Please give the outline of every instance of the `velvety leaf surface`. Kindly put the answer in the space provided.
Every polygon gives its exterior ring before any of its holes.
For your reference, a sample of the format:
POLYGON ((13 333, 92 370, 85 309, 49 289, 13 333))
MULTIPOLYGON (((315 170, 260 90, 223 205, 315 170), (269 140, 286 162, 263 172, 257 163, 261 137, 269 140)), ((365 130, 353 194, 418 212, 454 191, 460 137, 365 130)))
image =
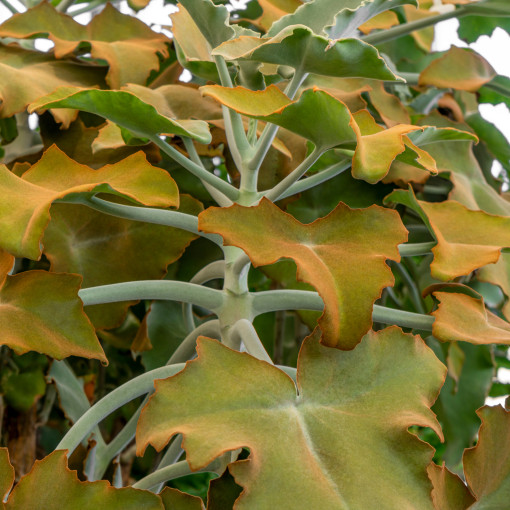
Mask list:
POLYGON ((199 338, 198 359, 188 363, 186 369, 176 376, 156 383, 156 391, 143 411, 137 430, 138 452, 143 452, 149 443, 159 450, 177 433, 182 433, 188 461, 192 469, 200 469, 224 452, 247 446, 251 452, 249 459, 231 464, 229 470, 244 490, 236 505, 239 510, 261 508, 331 509, 368 508, 376 501, 380 509, 410 508, 431 509, 430 493, 431 489, 426 470, 431 454, 430 448, 406 430, 412 423, 428 426, 439 432, 438 425, 429 407, 436 396, 445 374, 445 368, 419 338, 403 334, 400 329, 393 327, 377 333, 370 332, 355 350, 348 353, 319 345, 317 333, 305 340, 298 361, 298 397, 293 381, 277 368, 243 353, 236 352, 211 339, 199 338))
POLYGON ((205 510, 205 507, 201 498, 185 493, 170 487, 166 487, 159 495, 164 506, 165 510, 205 510))
MULTIPOLYGON (((104 70, 93 66, 70 61, 58 61, 50 54, 23 49, 12 45, 8 46, 0 45, 0 70, 2 77, 0 84, 0 117, 7 118, 26 109, 28 104, 62 86, 93 87, 104 83, 104 70)), ((63 122, 66 128, 76 114, 62 110, 51 111, 58 122, 63 122)))
POLYGON ((322 75, 342 77, 363 77, 381 80, 397 80, 397 76, 388 68, 385 62, 374 47, 357 39, 342 39, 335 41, 316 35, 308 28, 301 26, 291 26, 270 39, 251 36, 242 36, 224 43, 214 50, 213 54, 222 56, 228 60, 252 60, 265 63, 289 66, 301 71, 322 75))
POLYGON ((431 328, 436 338, 443 341, 464 341, 476 344, 488 344, 495 343, 510 345, 510 324, 486 309, 482 298, 477 299, 466 294, 443 292, 434 292, 434 296, 440 301, 438 309, 431 314, 436 318, 431 328))
POLYGON ((14 469, 10 463, 9 458, 9 453, 7 448, 0 448, 0 500, 1 502, 9 490, 10 490, 15 478, 15 474, 14 469))
POLYGON ((60 359, 72 355, 97 359, 106 362, 106 357, 96 337, 92 326, 83 311, 83 305, 77 294, 82 280, 79 275, 50 273, 43 271, 29 271, 13 276, 8 276, 0 289, 0 328, 2 332, 1 343, 10 347, 18 354, 34 351, 46 354, 56 359, 60 359))
POLYGON ((459 477, 451 472, 444 466, 441 467, 435 464, 431 464, 428 469, 428 473, 433 485, 432 497, 436 510, 464 510, 474 503, 475 499, 471 494, 468 489, 459 477))
POLYGON ((471 508, 475 510, 495 510, 507 506, 510 494, 510 413, 500 406, 490 407, 485 406, 478 411, 482 424, 479 434, 479 440, 477 446, 465 452, 463 459, 466 480, 477 501, 471 508))
POLYGON ((164 507, 159 497, 151 492, 128 488, 117 489, 111 486, 108 481, 86 482, 80 482, 75 471, 70 471, 67 467, 66 451, 56 451, 43 459, 36 462, 30 473, 23 477, 11 493, 5 506, 5 510, 18 510, 23 508, 37 510, 61 510, 65 508, 80 510, 96 510, 100 508, 105 508, 123 510, 163 510, 164 507))
POLYGON ((106 60, 110 66, 106 79, 111 88, 118 88, 125 83, 136 83, 145 84, 151 70, 159 68, 158 53, 168 58, 168 46, 170 40, 163 34, 154 32, 144 23, 134 17, 122 14, 108 2, 105 7, 87 26, 81 25, 71 17, 57 11, 50 3, 42 2, 24 13, 14 15, 0 26, 0 37, 27 38, 49 34, 49 39, 55 43, 54 51, 57 58, 67 57, 77 50, 81 42, 90 44, 90 53, 93 58, 106 60))
POLYGON ((416 6, 415 0, 345 0, 340 3, 334 0, 314 0, 304 4, 293 13, 282 18, 273 25, 268 33, 270 35, 275 35, 287 26, 300 24, 305 25, 318 34, 326 33, 324 29, 332 27, 331 31, 327 30, 331 35, 332 40, 354 35, 357 28, 374 16, 389 9, 410 3, 416 6))
POLYGON ((430 64, 425 70, 421 72, 419 80, 419 85, 431 85, 440 88, 451 88, 476 92, 481 86, 490 81, 496 76, 496 72, 488 62, 482 57, 470 49, 464 49, 453 46, 445 54, 430 64))
POLYGON ((51 94, 45 96, 32 103, 29 108, 30 112, 58 108, 72 108, 102 116, 129 130, 139 137, 148 137, 159 134, 186 136, 206 144, 212 141, 208 126, 204 121, 190 120, 174 120, 167 115, 167 111, 161 113, 153 106, 142 101, 133 93, 126 91, 116 91, 91 89, 87 90, 76 87, 61 87, 51 94))
POLYGON ((41 159, 20 177, 15 176, 4 166, 0 166, 0 224, 2 231, 1 245, 15 256, 23 256, 37 260, 41 255, 40 241, 50 218, 49 210, 53 201, 71 194, 79 193, 102 192, 123 196, 133 201, 158 207, 178 206, 178 193, 176 184, 164 170, 151 166, 142 153, 137 153, 115 164, 106 166, 99 170, 93 170, 72 160, 54 146, 47 150, 41 159))
POLYGON ((510 247, 510 218, 488 214, 483 211, 473 211, 468 209, 463 205, 453 200, 437 203, 430 203, 417 200, 411 191, 397 190, 386 197, 385 202, 401 203, 418 212, 437 240, 437 245, 432 249, 434 260, 431 265, 431 273, 433 277, 442 280, 449 280, 462 275, 468 274, 472 271, 487 264, 495 263, 499 258, 502 247, 510 247))
POLYGON ((397 245, 407 240, 407 232, 396 213, 377 206, 362 210, 352 210, 341 202, 331 214, 308 225, 302 224, 264 198, 258 206, 249 208, 236 205, 226 208, 210 208, 199 215, 199 228, 204 231, 222 234, 225 244, 239 246, 245 250, 255 266, 271 264, 282 258, 292 258, 298 266, 298 279, 313 284, 327 305, 319 323, 324 335, 323 344, 351 350, 372 325, 372 306, 384 287, 394 284, 393 276, 385 261, 387 259, 400 260, 397 245))
MULTIPOLYGON (((178 259, 192 240, 198 237, 186 231, 161 225, 150 224, 122 219, 101 213, 81 205, 54 204, 51 209, 52 218, 43 238, 44 252, 51 264, 51 271, 78 273, 83 276, 83 288, 129 281, 162 279, 165 274, 168 265, 178 259)), ((131 301, 86 307, 86 312, 97 329, 110 329, 121 324, 131 301)), ((181 197, 180 211, 197 216, 202 209, 201 203, 186 195, 181 197)))

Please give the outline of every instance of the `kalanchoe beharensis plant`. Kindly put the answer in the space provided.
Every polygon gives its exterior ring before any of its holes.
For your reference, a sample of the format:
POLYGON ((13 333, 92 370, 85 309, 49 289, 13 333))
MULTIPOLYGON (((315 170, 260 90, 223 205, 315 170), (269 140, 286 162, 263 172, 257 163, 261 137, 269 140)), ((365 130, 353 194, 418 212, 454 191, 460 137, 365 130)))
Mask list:
MULTIPOLYGON (((503 135, 479 114, 478 103, 510 103, 510 79, 498 75, 486 60, 468 48, 432 53, 433 25, 448 18, 460 18, 459 36, 469 42, 499 26, 510 30, 510 4, 505 0, 443 0, 441 13, 428 0, 250 0, 242 11, 208 0, 182 0, 172 17, 172 39, 108 4, 84 26, 65 13, 72 1, 38 4, 0 24, 0 130, 3 164, 0 168, 0 368, 1 402, 0 495, 5 509, 283 509, 508 509, 510 476, 510 413, 502 407, 482 407, 487 397, 508 395, 510 386, 495 377, 497 367, 510 367, 510 254, 509 147, 503 135), (48 53, 35 50, 35 38, 49 38, 55 46, 48 53), (184 69, 192 81, 179 81, 184 69), (36 113, 37 129, 27 119, 36 113), (494 161, 503 169, 493 176, 494 161)), ((100 1, 73 6, 72 13, 95 11, 100 1)), ((149 1, 133 0, 131 8, 142 9, 149 1)))

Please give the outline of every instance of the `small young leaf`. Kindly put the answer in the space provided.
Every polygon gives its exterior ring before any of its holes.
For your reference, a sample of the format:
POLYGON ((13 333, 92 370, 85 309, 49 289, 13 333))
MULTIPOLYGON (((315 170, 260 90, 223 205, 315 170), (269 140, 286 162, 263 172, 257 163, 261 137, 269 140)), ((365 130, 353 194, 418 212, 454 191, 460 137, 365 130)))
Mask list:
POLYGON ((138 452, 142 453, 150 442, 160 451, 177 432, 184 435, 183 443, 191 469, 199 469, 223 453, 245 446, 251 450, 249 459, 232 463, 229 468, 235 479, 245 489, 235 504, 238 509, 259 508, 370 508, 374 501, 383 502, 387 508, 431 509, 430 486, 426 471, 431 455, 431 449, 406 430, 413 424, 429 426, 440 435, 440 429, 429 407, 435 398, 445 375, 445 368, 419 338, 404 334, 396 326, 377 333, 370 332, 353 351, 345 352, 321 346, 316 334, 304 341, 298 361, 298 396, 293 381, 277 368, 243 353, 236 352, 211 339, 199 338, 197 359, 188 363, 185 369, 174 377, 156 382, 156 391, 142 412, 137 431, 138 452))
POLYGON ((271 264, 282 258, 292 258, 298 266, 298 279, 314 285, 325 302, 325 310, 319 322, 324 335, 323 344, 343 349, 352 349, 372 325, 372 309, 374 301, 380 296, 382 289, 394 283, 393 275, 386 263, 386 259, 399 260, 397 245, 407 240, 407 232, 396 212, 375 206, 362 210, 353 210, 341 202, 331 214, 308 225, 302 224, 264 198, 258 206, 249 208, 236 205, 229 208, 210 208, 199 215, 199 228, 204 231, 217 233, 223 236, 225 244, 239 246, 246 251, 255 266, 271 264))

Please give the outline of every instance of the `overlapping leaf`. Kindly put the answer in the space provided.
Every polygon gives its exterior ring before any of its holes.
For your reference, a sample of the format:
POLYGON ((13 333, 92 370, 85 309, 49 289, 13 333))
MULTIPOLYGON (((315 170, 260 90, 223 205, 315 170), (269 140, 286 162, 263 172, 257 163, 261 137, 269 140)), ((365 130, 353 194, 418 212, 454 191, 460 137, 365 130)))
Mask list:
POLYGON ((477 277, 479 280, 489 282, 499 286, 507 297, 507 301, 502 308, 502 311, 506 319, 510 321, 510 253, 502 253, 499 260, 494 264, 490 264, 481 268, 477 273, 477 277))
POLYGON ((305 2, 301 0, 258 0, 258 4, 262 10, 261 16, 255 20, 255 23, 265 31, 266 31, 271 27, 273 23, 284 16, 292 13, 305 2))
POLYGON ((307 72, 322 75, 342 77, 363 77, 381 80, 397 80, 398 78, 387 66, 385 62, 374 47, 357 39, 343 39, 331 41, 326 38, 316 35, 308 28, 303 26, 291 26, 272 38, 263 38, 252 36, 243 36, 223 43, 213 51, 213 55, 220 55, 229 60, 250 60, 272 64, 289 66, 302 72, 307 72))
POLYGON ((83 305, 78 295, 82 279, 79 275, 51 273, 43 271, 29 271, 13 276, 6 276, 3 284, 0 288, 0 328, 2 332, 0 343, 9 347, 19 354, 34 351, 46 354, 56 359, 60 359, 72 355, 97 359, 106 362, 106 358, 91 324, 83 311, 83 305))
MULTIPOLYGON (((84 288, 128 281, 161 279, 165 274, 168 265, 178 259, 196 235, 182 230, 165 226, 132 221, 102 214, 84 206, 77 205, 55 204, 51 210, 52 218, 43 238, 44 252, 51 264, 51 270, 56 271, 78 273, 82 275, 84 288)), ((96 328, 109 329, 121 324, 130 303, 123 302, 87 307, 86 311, 96 328)), ((200 203, 188 196, 182 196, 180 210, 186 213, 196 215, 202 210, 200 203)))
POLYGON ((375 206, 362 210, 352 210, 341 202, 331 214, 308 225, 302 224, 264 198, 258 206, 249 208, 236 205, 226 208, 210 208, 199 215, 199 228, 204 231, 218 233, 224 238, 225 244, 239 246, 245 250, 255 266, 271 264, 282 258, 292 258, 298 266, 297 278, 315 286, 325 302, 325 310, 319 321, 323 334, 323 344, 351 350, 372 325, 372 307, 375 300, 380 296, 382 289, 395 283, 385 259, 400 260, 397 245, 407 240, 407 233, 396 212, 375 206))
POLYGON ((5 510, 32 509, 59 510, 65 508, 72 508, 78 510, 95 510, 99 508, 130 510, 164 510, 163 504, 158 496, 148 491, 143 491, 131 488, 115 489, 108 481, 86 482, 80 482, 75 471, 70 471, 67 466, 66 451, 56 451, 43 459, 36 462, 30 473, 23 477, 13 490, 4 506, 5 510))
POLYGON ((453 129, 439 129, 400 124, 386 130, 377 124, 367 111, 361 111, 352 116, 346 105, 328 93, 317 88, 306 90, 297 101, 292 101, 275 86, 271 86, 262 91, 252 91, 241 87, 231 88, 212 85, 202 87, 200 91, 244 115, 274 123, 311 140, 319 151, 324 151, 337 146, 354 147, 357 143, 352 168, 353 176, 374 184, 386 176, 392 163, 398 155, 406 163, 435 173, 435 161, 420 146, 443 140, 472 140, 477 138, 469 133, 453 129), (321 119, 320 123, 314 121, 319 115, 321 119))
POLYGON ((129 91, 116 91, 89 89, 81 89, 77 87, 60 87, 54 92, 38 99, 30 105, 30 112, 59 108, 72 108, 92 113, 104 117, 129 130, 134 134, 140 137, 149 137, 160 134, 172 134, 190 137, 202 143, 210 143, 211 137, 207 123, 197 120, 175 120, 169 116, 170 112, 166 109, 161 113, 152 104, 148 104, 129 91))
POLYGON ((323 34, 327 33, 334 39, 344 38, 354 35, 357 28, 368 20, 384 11, 406 4, 416 5, 416 0, 345 0, 340 3, 334 0, 313 0, 305 3, 294 12, 282 18, 273 25, 267 34, 274 36, 288 26, 300 24, 307 26, 314 32, 318 34, 323 34))
POLYGON ((107 60, 110 67, 106 79, 111 88, 117 88, 127 83, 136 83, 145 84, 151 70, 159 68, 158 53, 167 58, 169 39, 161 33, 154 32, 145 24, 136 18, 122 14, 109 4, 86 26, 79 24, 70 17, 59 12, 49 3, 42 2, 24 13, 14 15, 0 26, 0 37, 29 38, 49 34, 49 38, 55 43, 54 51, 57 58, 63 58, 69 56, 79 48, 81 43, 89 43, 92 58, 107 60))
POLYGON ((316 334, 304 341, 298 360, 298 397, 293 381, 277 368, 243 353, 233 351, 211 339, 199 338, 198 359, 188 363, 186 369, 176 376, 156 383, 156 391, 142 413, 137 431, 138 452, 143 452, 149 443, 159 450, 177 433, 182 433, 188 461, 192 469, 199 469, 226 451, 247 447, 252 452, 248 459, 231 464, 229 470, 244 490, 236 503, 238 509, 259 508, 333 509, 370 508, 375 500, 383 508, 431 509, 430 487, 425 468, 431 456, 430 448, 406 431, 411 424, 427 425, 440 434, 439 427, 429 408, 436 396, 445 374, 445 368, 419 338, 403 334, 396 326, 377 333, 370 332, 352 352, 345 352, 321 347, 316 334))
POLYGON ((419 214, 437 240, 437 245, 432 249, 434 260, 431 265, 431 272, 433 277, 442 280, 449 280, 462 275, 468 274, 472 271, 485 265, 497 262, 503 247, 510 247, 510 218, 488 214, 483 211, 473 211, 468 209, 463 205, 453 200, 439 203, 430 203, 417 200, 412 192, 398 190, 390 194, 384 201, 391 203, 399 203, 408 206, 419 214))
MULTIPOLYGON (((2 76, 0 83, 0 117, 7 118, 24 110, 28 104, 62 86, 71 86, 92 87, 100 85, 104 82, 104 72, 101 68, 70 61, 56 61, 52 55, 28 50, 12 45, 6 46, 0 44, 0 72, 2 76)), ((56 120, 63 123, 66 128, 76 115, 72 112, 62 110, 52 111, 56 120)))
POLYGON ((495 343, 510 345, 510 324, 505 321, 485 308, 483 298, 477 298, 465 294, 435 291, 434 295, 440 302, 437 310, 432 313, 435 318, 432 328, 433 333, 436 338, 443 341, 464 341, 476 344, 491 344, 495 343))
POLYGON ((470 49, 464 49, 453 46, 444 55, 434 61, 424 70, 420 73, 419 82, 420 85, 431 85, 441 88, 451 88, 475 92, 482 86, 490 81, 496 76, 496 72, 488 62, 482 57, 470 49))
POLYGON ((202 499, 196 496, 191 495, 170 487, 166 487, 159 495, 166 510, 205 510, 205 508, 202 499))
POLYGON ((42 159, 20 177, 15 176, 4 166, 0 166, 0 224, 2 232, 1 246, 12 254, 37 260, 41 254, 40 242, 50 217, 50 205, 56 200, 72 194, 103 192, 118 195, 139 203, 160 207, 178 206, 178 191, 174 181, 166 172, 149 164, 142 153, 135 154, 113 165, 108 165, 99 170, 93 170, 70 159, 56 147, 52 147, 45 152, 42 159))
POLYGON ((464 510, 471 506, 475 501, 469 490, 460 480, 458 476, 449 471, 445 466, 441 467, 435 464, 431 464, 428 469, 428 473, 433 485, 432 497, 434 504, 435 510, 464 510))
POLYGON ((7 448, 0 448, 0 501, 2 501, 7 494, 11 487, 14 482, 15 476, 14 469, 10 463, 9 458, 9 454, 7 448))

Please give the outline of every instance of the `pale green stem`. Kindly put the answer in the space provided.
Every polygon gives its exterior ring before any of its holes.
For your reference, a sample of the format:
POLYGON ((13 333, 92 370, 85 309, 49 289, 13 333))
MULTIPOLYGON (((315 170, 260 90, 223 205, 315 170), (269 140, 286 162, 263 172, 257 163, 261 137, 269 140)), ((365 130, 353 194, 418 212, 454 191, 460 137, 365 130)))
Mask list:
MULTIPOLYGON (((222 259, 209 264, 196 273, 189 283, 201 285, 215 279, 223 279, 225 271, 225 263, 222 259)), ((183 314, 187 330, 192 332, 195 328, 195 324, 192 311, 192 304, 187 303, 183 303, 183 314)))
MULTIPOLYGON (((255 147, 254 155, 248 164, 248 168, 256 173, 257 173, 278 132, 279 126, 267 122, 255 147)), ((295 70, 294 74, 287 87, 284 92, 290 99, 294 98, 301 85, 308 75, 308 73, 305 73, 299 70, 295 70)))
POLYGON ((56 10, 65 13, 69 7, 73 4, 75 0, 61 0, 59 4, 57 5, 56 10))
POLYGON ((316 186, 340 174, 352 166, 350 161, 348 162, 342 162, 334 165, 307 178, 299 180, 290 186, 284 193, 280 195, 280 199, 281 199, 300 193, 316 186))
POLYGON ((423 29, 449 19, 462 17, 468 13, 461 7, 457 9, 419 20, 403 24, 387 29, 378 31, 374 33, 365 36, 360 39, 365 42, 374 45, 381 44, 411 33, 415 31, 423 29))
MULTIPOLYGON (((229 147, 237 167, 241 171, 243 160, 243 155, 250 151, 251 147, 248 141, 240 114, 229 108, 222 106, 225 125, 225 130, 229 147)), ((232 88, 233 84, 230 76, 226 62, 222 56, 216 55, 214 58, 222 86, 232 88)))
POLYGON ((166 154, 203 182, 209 184, 224 195, 233 202, 235 202, 239 196, 239 190, 238 190, 230 184, 212 173, 208 172, 205 168, 193 162, 165 141, 156 135, 149 138, 150 140, 158 146, 166 154))
POLYGON ((422 299, 421 294, 416 284, 402 264, 398 263, 394 261, 390 261, 390 265, 399 275, 401 279, 407 287, 410 294, 411 301, 413 302, 415 308, 419 313, 423 314, 427 313, 422 299))
MULTIPOLYGON (((181 446, 182 439, 182 435, 178 434, 172 438, 172 442, 167 449, 158 465, 156 471, 166 467, 177 463, 184 452, 181 446)), ((163 489, 165 482, 161 482, 161 483, 154 486, 151 489, 152 492, 159 493, 163 489)))
MULTIPOLYGON (((111 460, 123 450, 131 441, 135 435, 137 423, 142 409, 148 401, 147 396, 142 403, 119 433, 115 437, 102 451, 100 456, 97 456, 95 472, 95 480, 102 478, 111 460)), ((201 335, 218 339, 220 338, 219 320, 211 320, 199 326, 183 340, 179 346, 171 356, 166 365, 175 365, 178 363, 183 363, 191 358, 195 354, 197 337, 201 335)))
POLYGON ((312 165, 319 159, 323 152, 322 150, 315 148, 302 162, 298 167, 297 167, 287 176, 269 191, 265 193, 266 198, 274 202, 281 198, 284 193, 307 172, 312 165))
POLYGON ((67 433, 57 446, 56 450, 68 450, 69 456, 81 442, 89 434, 91 430, 107 416, 127 403, 154 390, 154 380, 167 378, 174 375, 183 369, 186 366, 182 363, 176 365, 166 366, 155 369, 138 376, 117 388, 103 398, 99 401, 80 417, 67 433))
POLYGON ((147 490, 166 482, 192 473, 207 472, 216 472, 222 465, 222 460, 217 459, 208 466, 202 469, 192 472, 186 460, 180 461, 176 463, 158 470, 148 475, 132 485, 133 488, 138 489, 145 489, 147 490))
POLYGON ((410 243, 400 244, 398 247, 401 257, 408 257, 413 256, 426 255, 430 253, 432 248, 437 244, 435 240, 430 242, 416 243, 410 243))
MULTIPOLYGON (((205 168, 198 154, 195 146, 192 139, 188 137, 180 137, 183 141, 185 147, 192 162, 200 166, 205 169, 205 168)), ((218 192, 215 188, 208 183, 204 182, 204 186, 211 196, 220 206, 227 207, 234 203, 229 199, 222 193, 218 192)))
POLYGON ((198 326, 190 333, 186 337, 172 355, 167 364, 173 364, 187 361, 192 358, 196 350, 196 341, 199 336, 204 336, 217 339, 221 338, 219 322, 217 319, 213 319, 198 326))
POLYGON ((87 5, 81 8, 72 11, 68 13, 71 16, 77 16, 84 13, 89 12, 105 4, 104 0, 93 0, 87 5))
POLYGON ((198 217, 177 211, 168 210, 119 204, 107 201, 94 196, 89 198, 82 198, 78 201, 75 199, 68 201, 62 199, 57 202, 62 203, 79 203, 93 209, 116 217, 149 223, 163 225, 182 229, 210 240, 219 246, 223 244, 221 236, 214 234, 206 234, 198 230, 198 217))
MULTIPOLYGON (((324 307, 324 303, 318 293, 310 291, 290 290, 272 290, 253 294, 253 307, 254 315, 281 310, 311 310, 322 311, 324 307)), ((378 305, 374 305, 373 312, 373 321, 389 324, 395 324, 404 327, 408 327, 422 330, 431 331, 434 317, 410 312, 383 307, 378 305)))
POLYGON ((7 0, 0 0, 0 3, 4 5, 12 14, 17 14, 20 12, 7 0))
POLYGON ((232 335, 238 336, 244 345, 248 353, 255 357, 268 363, 273 364, 271 359, 263 345, 252 323, 246 319, 241 319, 232 327, 232 335))
POLYGON ((85 306, 108 303, 138 300, 144 299, 151 300, 164 300, 181 301, 195 304, 214 312, 222 306, 224 300, 224 296, 222 291, 217 290, 186 282, 163 280, 152 281, 154 280, 145 281, 133 281, 81 289, 78 294, 85 306))

